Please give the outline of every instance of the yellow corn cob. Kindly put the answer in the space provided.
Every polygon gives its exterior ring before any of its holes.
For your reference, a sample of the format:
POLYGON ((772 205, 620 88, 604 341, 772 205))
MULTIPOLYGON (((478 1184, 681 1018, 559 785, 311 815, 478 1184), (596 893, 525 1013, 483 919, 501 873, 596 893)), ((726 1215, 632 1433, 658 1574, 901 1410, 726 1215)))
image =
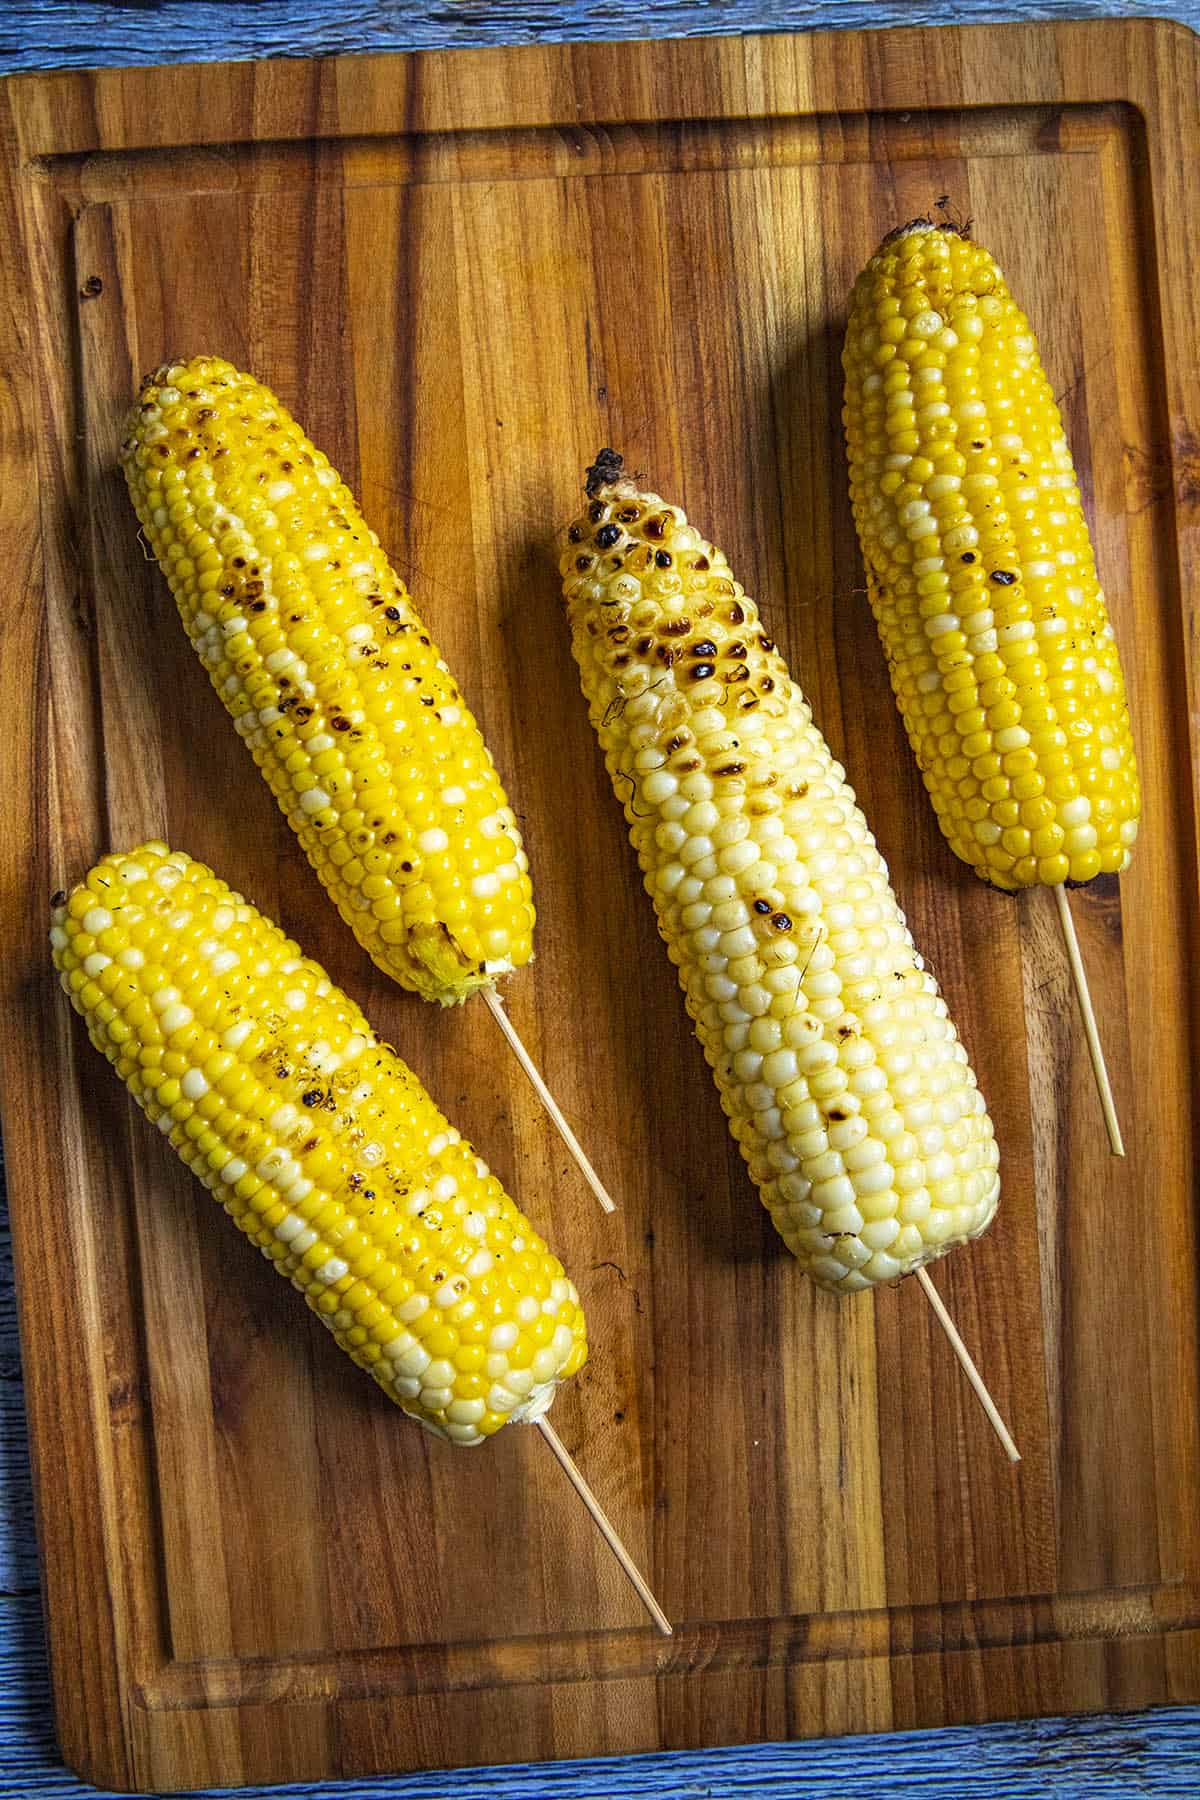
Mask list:
POLYGON ((1017 308, 991 255, 956 228, 919 219, 887 237, 854 286, 844 352, 846 437, 853 508, 867 571, 868 588, 901 714, 943 831, 955 853, 988 882, 1005 889, 1083 881, 1127 867, 1139 823, 1140 792, 1122 671, 1096 570, 1069 447, 1027 317, 1017 308))
POLYGON ((453 1002, 530 960, 534 914, 525 856, 514 817, 479 729, 404 588, 340 478, 267 388, 222 360, 204 357, 160 368, 145 380, 120 456, 137 516, 169 583, 191 641, 321 880, 359 941, 378 965, 404 986, 443 1003, 453 1002))
POLYGON ((136 1101, 245 1234, 298 1290, 340 1344, 410 1416, 456 1444, 477 1444, 509 1420, 536 1419, 586 1358, 585 1325, 575 1289, 538 1235, 390 1046, 378 1042, 357 1006, 275 926, 204 866, 156 841, 127 854, 110 854, 54 906, 50 941, 63 988, 136 1101))
POLYGON ((988 1227, 998 1200, 997 1154, 990 1120, 944 1003, 913 944, 866 823, 805 702, 722 555, 689 526, 683 512, 619 477, 620 459, 605 451, 589 477, 590 507, 569 527, 562 569, 582 684, 672 961, 742 1154, 781 1235, 808 1273, 823 1286, 848 1292, 905 1274, 988 1227))

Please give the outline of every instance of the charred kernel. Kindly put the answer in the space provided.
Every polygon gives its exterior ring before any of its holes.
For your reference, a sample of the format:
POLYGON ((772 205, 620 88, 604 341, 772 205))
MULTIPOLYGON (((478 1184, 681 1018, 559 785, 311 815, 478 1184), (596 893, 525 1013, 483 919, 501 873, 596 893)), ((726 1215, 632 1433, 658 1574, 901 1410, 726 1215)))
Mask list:
POLYGON ((625 524, 631 524, 636 522, 640 516, 637 508, 626 507, 618 511, 617 516, 618 520, 625 524))
POLYGON ((658 515, 646 520, 643 528, 647 537, 656 540, 661 540, 665 535, 666 529, 669 522, 668 518, 662 515, 658 515))
POLYGON ((717 654, 717 646, 710 640, 706 639, 698 642, 691 647, 690 654, 701 659, 713 659, 717 654))
POLYGON ((974 552, 967 551, 962 553, 960 559, 963 564, 973 564, 976 560, 974 552))
POLYGON ((601 526, 595 535, 595 543, 602 550, 610 549, 619 542, 622 534, 619 525, 608 523, 601 526))
POLYGON ((668 619, 662 628, 665 635, 674 636, 685 636, 693 628, 690 619, 683 617, 668 619))
POLYGON ((769 902, 760 898, 754 901, 754 910, 763 915, 769 914, 772 910, 769 902))
POLYGON ((726 620, 733 625, 739 625, 744 622, 746 615, 740 604, 735 602, 726 609, 726 620))
POLYGON ((536 1419, 586 1358, 585 1325, 576 1293, 556 1258, 402 1062, 376 1039, 361 1012, 283 933, 201 865, 155 841, 102 860, 74 893, 53 941, 56 964, 78 961, 99 893, 105 897, 104 944, 123 973, 109 1000, 90 982, 71 998, 96 1044, 126 1073, 134 1098, 216 1196, 242 1233, 294 1283, 355 1361, 379 1380, 387 1395, 445 1439, 477 1443, 510 1419, 536 1419), (209 981, 206 967, 235 913, 240 963, 233 992, 209 981), (314 1062, 336 1065, 325 1104, 300 1111, 323 1091, 306 1087, 314 1062), (158 1063, 162 1031, 188 1046, 158 1063), (166 916, 142 906, 146 886, 167 900, 166 916), (478 1405, 486 1365, 487 1430, 478 1405), (429 1232, 411 1223, 424 1201, 429 1232), (173 891, 190 899, 175 918, 173 891))
POLYGON ((312 1089, 303 1093, 302 1098, 303 1104, 307 1107, 311 1108, 321 1103, 323 1095, 320 1089, 312 1089))
POLYGON ((573 525, 568 532, 569 541, 573 543, 581 542, 586 534, 580 525, 573 525))
POLYGON ((589 555, 579 555, 575 561, 575 566, 578 571, 585 572, 593 566, 594 559, 589 555))
POLYGON ((690 672, 692 679, 698 681, 704 680, 713 676, 715 672, 714 664, 707 662, 703 662, 695 665, 690 672))
POLYGON ((1005 586, 1014 584, 1018 577, 1014 572, 998 569, 990 572, 990 579, 994 582, 1005 586))
POLYGON ((671 568, 673 560, 669 551, 659 549, 655 554, 655 565, 661 569, 671 568))
POLYGON ((781 912, 774 915, 772 919, 773 926, 778 930, 784 932, 792 930, 792 919, 786 914, 781 912))
POLYGON ((401 617, 399 609, 394 606, 389 606, 385 608, 384 617, 393 622, 398 621, 401 617))

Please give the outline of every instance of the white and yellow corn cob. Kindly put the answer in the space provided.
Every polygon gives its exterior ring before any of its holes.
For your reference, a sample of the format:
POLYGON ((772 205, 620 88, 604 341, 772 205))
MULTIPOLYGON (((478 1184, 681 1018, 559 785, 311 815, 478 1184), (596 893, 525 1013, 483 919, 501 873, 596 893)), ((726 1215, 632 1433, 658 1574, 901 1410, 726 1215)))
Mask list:
POLYGON ((689 525, 682 511, 620 477, 620 459, 605 451, 589 475, 590 504, 569 528, 561 566, 583 689, 686 1002, 744 1158, 780 1233, 809 1275, 823 1287, 849 1292, 904 1275, 987 1228, 999 1200, 998 1155, 986 1106, 934 980, 917 953, 870 831, 802 696, 722 554, 689 525))
POLYGON ((202 357, 162 367, 147 378, 127 426, 120 459, 141 527, 170 585, 184 626, 223 702, 341 915, 376 963, 405 987, 443 1003, 457 1002, 531 959, 534 916, 527 861, 515 820, 479 728, 397 575, 337 473, 267 387, 218 358, 202 357))
POLYGON ((358 1007, 274 925, 202 864, 151 841, 131 853, 106 855, 71 893, 56 896, 50 933, 54 961, 71 1002, 133 1097, 242 1231, 301 1293, 344 1350, 413 1418, 454 1444, 477 1444, 511 1420, 537 1420, 586 1357, 585 1325, 576 1290, 546 1245, 389 1045, 378 1042, 358 1007))

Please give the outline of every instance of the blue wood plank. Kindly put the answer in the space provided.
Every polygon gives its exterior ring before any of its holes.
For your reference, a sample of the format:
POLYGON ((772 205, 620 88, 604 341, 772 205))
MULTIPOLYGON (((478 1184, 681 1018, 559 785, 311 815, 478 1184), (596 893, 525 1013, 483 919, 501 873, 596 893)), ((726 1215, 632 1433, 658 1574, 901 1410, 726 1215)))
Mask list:
MULTIPOLYGON (((1166 1709, 1131 1717, 1070 1718, 931 1732, 295 1787, 240 1790, 247 1796, 305 1796, 307 1800, 529 1800, 552 1792, 560 1800, 755 1800, 964 1800, 1190 1800, 1200 1794, 1200 1708, 1166 1709)), ((736 33, 750 31, 1122 15, 1171 16, 1200 29, 1200 0, 1044 0, 1032 6, 953 0, 948 5, 906 0, 736 0, 648 0, 627 19, 594 0, 307 0, 303 7, 278 0, 22 0, 0 0, 0 73, 46 69, 560 40, 736 33)), ((33 1530, 33 1508, 14 1310, 11 1247, 0 1172, 0 1800, 81 1800, 98 1792, 63 1770, 54 1742, 33 1530)))
POLYGON ((808 0, 649 0, 624 11, 601 0, 380 0, 307 0, 303 6, 278 0, 84 0, 8 0, 0 9, 0 73, 61 67, 113 66, 374 50, 456 47, 535 41, 734 34, 745 32, 980 22, 1021 18, 1055 19, 1111 16, 1171 16, 1200 28, 1200 0, 1037 0, 1032 4, 984 0, 808 0))

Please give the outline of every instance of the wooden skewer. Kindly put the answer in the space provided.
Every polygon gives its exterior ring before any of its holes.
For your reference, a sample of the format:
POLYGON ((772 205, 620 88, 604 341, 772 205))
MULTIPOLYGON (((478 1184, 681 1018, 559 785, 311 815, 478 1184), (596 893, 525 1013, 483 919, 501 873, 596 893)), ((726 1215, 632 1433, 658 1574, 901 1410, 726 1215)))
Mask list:
POLYGON ((1019 1451, 947 1309, 925 1268, 919 1267, 916 1273, 925 1294, 989 1420, 1009 1458, 1014 1463, 1021 1460, 1019 1451))
POLYGON ((1112 1152, 1116 1156, 1124 1157, 1125 1150, 1080 949, 1065 887, 1060 884, 1053 888, 1061 928, 1076 995, 1084 1027, 1091 1062, 1112 1152))
POLYGON ((659 1632, 664 1636, 672 1636, 673 1628, 587 1482, 547 1418, 543 1416, 534 1421, 537 1428, 577 1493, 659 1632))
POLYGON ((494 989, 485 986, 481 992, 494 1018, 547 1113, 557 1129, 581 1172, 605 1212, 615 1212, 615 1204, 602 1183, 524 1046, 494 989))

